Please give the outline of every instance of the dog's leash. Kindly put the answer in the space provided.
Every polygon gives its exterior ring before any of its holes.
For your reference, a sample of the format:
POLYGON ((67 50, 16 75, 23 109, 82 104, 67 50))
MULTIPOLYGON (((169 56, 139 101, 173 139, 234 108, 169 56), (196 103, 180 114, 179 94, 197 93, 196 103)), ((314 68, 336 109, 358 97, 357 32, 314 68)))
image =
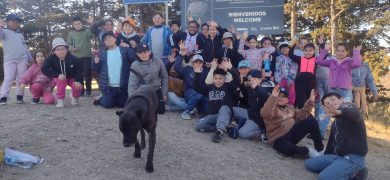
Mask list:
POLYGON ((136 71, 131 68, 130 67, 130 71, 137 76, 140 80, 141 85, 145 85, 146 83, 142 76, 140 75, 142 74, 140 74, 136 71))

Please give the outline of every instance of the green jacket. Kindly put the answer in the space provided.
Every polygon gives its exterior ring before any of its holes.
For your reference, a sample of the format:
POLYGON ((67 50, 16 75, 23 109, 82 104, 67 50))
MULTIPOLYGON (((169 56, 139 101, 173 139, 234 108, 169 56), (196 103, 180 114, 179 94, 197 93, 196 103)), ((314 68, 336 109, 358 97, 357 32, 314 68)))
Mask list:
POLYGON ((91 42, 92 34, 90 30, 88 29, 83 29, 79 31, 75 30, 70 31, 67 38, 67 45, 74 48, 78 48, 78 51, 76 52, 71 52, 72 54, 78 58, 92 57, 91 46, 91 42))

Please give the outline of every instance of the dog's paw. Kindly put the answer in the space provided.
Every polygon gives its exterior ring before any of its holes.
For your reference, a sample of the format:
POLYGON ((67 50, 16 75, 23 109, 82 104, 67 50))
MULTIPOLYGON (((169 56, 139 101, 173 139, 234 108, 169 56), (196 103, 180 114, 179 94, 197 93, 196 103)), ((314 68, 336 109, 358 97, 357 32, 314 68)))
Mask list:
POLYGON ((141 158, 141 152, 137 153, 136 151, 133 156, 135 158, 141 158))
POLYGON ((147 163, 145 169, 148 173, 150 173, 154 172, 154 170, 153 163, 147 163))

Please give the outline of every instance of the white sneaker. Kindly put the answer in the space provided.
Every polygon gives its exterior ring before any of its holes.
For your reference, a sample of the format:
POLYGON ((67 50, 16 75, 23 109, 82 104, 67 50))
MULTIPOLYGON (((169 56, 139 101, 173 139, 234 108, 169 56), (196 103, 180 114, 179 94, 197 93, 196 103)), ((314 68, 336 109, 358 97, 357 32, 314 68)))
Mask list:
POLYGON ((57 102, 56 107, 60 108, 64 107, 64 100, 62 99, 58 99, 57 102))
POLYGON ((316 150, 312 148, 308 148, 309 152, 308 151, 308 156, 311 158, 319 156, 321 156, 321 153, 316 150))
POLYGON ((71 103, 73 105, 78 105, 79 104, 78 100, 79 99, 74 97, 73 98, 72 93, 70 93, 71 103))

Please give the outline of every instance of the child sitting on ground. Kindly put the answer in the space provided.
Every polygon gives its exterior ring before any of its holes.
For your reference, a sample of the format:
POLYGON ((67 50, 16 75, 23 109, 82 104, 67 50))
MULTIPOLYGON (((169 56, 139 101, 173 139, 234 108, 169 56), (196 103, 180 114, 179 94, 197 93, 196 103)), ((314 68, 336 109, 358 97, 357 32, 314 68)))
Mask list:
POLYGON ((43 74, 41 70, 42 66, 45 61, 45 54, 41 51, 37 51, 34 55, 34 64, 30 66, 28 70, 23 74, 19 83, 19 85, 23 90, 28 84, 30 87, 30 91, 32 95, 32 100, 31 104, 37 104, 40 102, 40 98, 43 97, 43 102, 46 104, 54 104, 55 100, 53 94, 52 96, 52 92, 54 85, 51 81, 51 79, 43 74))
POLYGON ((306 160, 305 166, 308 170, 319 174, 318 179, 365 179, 363 178, 357 178, 356 176, 364 177, 367 172, 365 165, 365 157, 368 151, 366 130, 365 123, 356 105, 349 102, 345 102, 340 94, 332 92, 325 95, 324 96, 321 101, 326 113, 330 116, 336 118, 332 125, 328 143, 324 155, 316 157, 306 160))
POLYGON ((209 100, 208 105, 208 115, 200 119, 196 126, 196 130, 202 132, 209 132, 216 131, 212 138, 212 142, 218 143, 222 140, 224 132, 226 132, 228 126, 229 126, 232 114, 233 96, 240 82, 240 78, 238 74, 234 68, 229 60, 222 61, 222 65, 226 70, 218 68, 214 71, 214 85, 201 85, 204 84, 200 82, 200 74, 202 71, 203 67, 198 67, 194 69, 195 73, 195 78, 194 82, 195 90, 207 96, 209 100), (225 81, 226 71, 228 71, 232 74, 233 78, 232 82, 226 83, 225 81))
POLYGON ((329 49, 331 48, 331 44, 326 44, 324 50, 320 54, 316 61, 317 65, 328 67, 329 69, 329 81, 328 86, 330 92, 335 92, 339 94, 343 97, 345 101, 352 102, 353 97, 352 92, 353 87, 352 84, 352 69, 357 68, 361 66, 361 58, 360 51, 363 46, 358 46, 354 48, 353 54, 353 58, 347 57, 348 53, 348 49, 346 44, 341 43, 337 45, 336 50, 336 58, 332 58, 329 60, 325 60, 327 54, 329 49))
POLYGON ((261 116, 262 116, 266 127, 268 138, 268 143, 277 151, 287 156, 291 156, 296 155, 313 157, 315 156, 319 156, 324 147, 322 141, 318 124, 315 118, 310 114, 315 104, 315 98, 316 94, 314 90, 312 90, 309 98, 302 109, 296 109, 292 106, 288 104, 288 91, 284 88, 279 88, 278 84, 273 90, 271 95, 266 102, 261 110, 261 116), (308 134, 310 134, 314 143, 315 149, 298 146, 296 144, 308 134))

